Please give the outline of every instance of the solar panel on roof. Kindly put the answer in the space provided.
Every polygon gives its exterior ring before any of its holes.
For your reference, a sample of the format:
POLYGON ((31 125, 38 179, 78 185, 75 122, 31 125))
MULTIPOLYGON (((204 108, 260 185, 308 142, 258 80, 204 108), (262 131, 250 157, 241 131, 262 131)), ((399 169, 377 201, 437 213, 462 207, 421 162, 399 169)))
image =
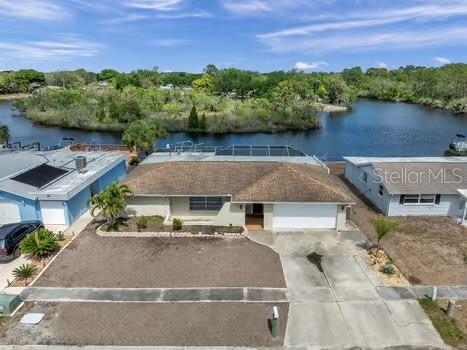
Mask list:
POLYGON ((62 169, 47 165, 48 164, 42 164, 17 176, 12 178, 12 180, 16 181, 35 187, 40 188, 60 177, 69 171, 62 169))

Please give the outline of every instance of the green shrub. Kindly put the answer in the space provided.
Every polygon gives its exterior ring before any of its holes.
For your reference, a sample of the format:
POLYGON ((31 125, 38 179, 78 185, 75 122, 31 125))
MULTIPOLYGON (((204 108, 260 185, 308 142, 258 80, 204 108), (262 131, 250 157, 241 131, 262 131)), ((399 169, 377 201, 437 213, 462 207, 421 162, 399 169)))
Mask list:
POLYGON ((20 246, 21 252, 25 254, 34 259, 40 260, 47 257, 57 250, 58 246, 58 241, 56 236, 50 231, 46 229, 42 228, 27 237, 21 242, 20 246))
POLYGON ((13 276, 17 279, 21 281, 24 281, 26 285, 28 281, 28 280, 32 278, 37 272, 38 270, 36 266, 32 264, 28 263, 27 264, 23 264, 13 270, 13 276))
POLYGON ((385 274, 388 275, 392 275, 396 272, 395 271, 394 265, 388 262, 382 267, 381 267, 380 271, 385 274))
POLYGON ((65 240, 65 236, 63 232, 61 231, 57 233, 56 236, 57 240, 59 241, 63 241, 65 240))
POLYGON ((139 216, 136 221, 136 226, 138 231, 140 231, 147 228, 148 223, 148 219, 147 217, 143 215, 144 216, 139 216))
POLYGON ((174 218, 172 224, 172 228, 173 230, 178 231, 182 229, 182 221, 180 219, 176 218, 174 218))

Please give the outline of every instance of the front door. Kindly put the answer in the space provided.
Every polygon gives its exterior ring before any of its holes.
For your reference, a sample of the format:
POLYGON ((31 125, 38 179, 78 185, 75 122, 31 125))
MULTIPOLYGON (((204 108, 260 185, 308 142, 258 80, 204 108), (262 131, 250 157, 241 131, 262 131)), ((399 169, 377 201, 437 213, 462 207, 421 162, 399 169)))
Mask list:
POLYGON ((252 204, 247 204, 246 209, 246 226, 251 229, 263 229, 264 225, 264 208, 263 204, 259 203, 256 203, 252 204))

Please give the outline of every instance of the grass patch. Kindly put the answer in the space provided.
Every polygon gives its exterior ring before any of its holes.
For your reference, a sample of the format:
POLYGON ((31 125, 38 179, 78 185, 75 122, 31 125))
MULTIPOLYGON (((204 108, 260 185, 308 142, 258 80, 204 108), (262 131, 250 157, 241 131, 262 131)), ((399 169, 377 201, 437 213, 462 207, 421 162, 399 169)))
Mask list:
POLYGON ((467 337, 458 326, 456 322, 453 318, 448 317, 444 310, 440 307, 437 301, 433 301, 428 298, 424 298, 418 300, 420 304, 430 319, 443 340, 447 344, 453 346, 467 345, 467 337))

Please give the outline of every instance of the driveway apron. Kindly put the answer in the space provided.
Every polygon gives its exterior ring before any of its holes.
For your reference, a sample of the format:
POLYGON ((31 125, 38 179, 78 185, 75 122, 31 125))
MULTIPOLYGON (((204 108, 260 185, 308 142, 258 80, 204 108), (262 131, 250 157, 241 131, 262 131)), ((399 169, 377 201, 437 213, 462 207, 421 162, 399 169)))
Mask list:
MULTIPOLYGON (((260 243, 266 244, 279 253, 287 285, 290 303, 287 328, 284 345, 290 347, 345 348, 355 347, 378 348, 393 346, 431 346, 446 348, 432 324, 415 299, 400 298, 386 300, 379 295, 378 290, 382 285, 373 271, 360 256, 366 241, 365 236, 359 231, 340 232, 323 230, 319 231, 270 233, 271 239, 266 241, 263 233, 258 236, 260 243)), ((255 232, 249 235, 255 241, 255 232)))

